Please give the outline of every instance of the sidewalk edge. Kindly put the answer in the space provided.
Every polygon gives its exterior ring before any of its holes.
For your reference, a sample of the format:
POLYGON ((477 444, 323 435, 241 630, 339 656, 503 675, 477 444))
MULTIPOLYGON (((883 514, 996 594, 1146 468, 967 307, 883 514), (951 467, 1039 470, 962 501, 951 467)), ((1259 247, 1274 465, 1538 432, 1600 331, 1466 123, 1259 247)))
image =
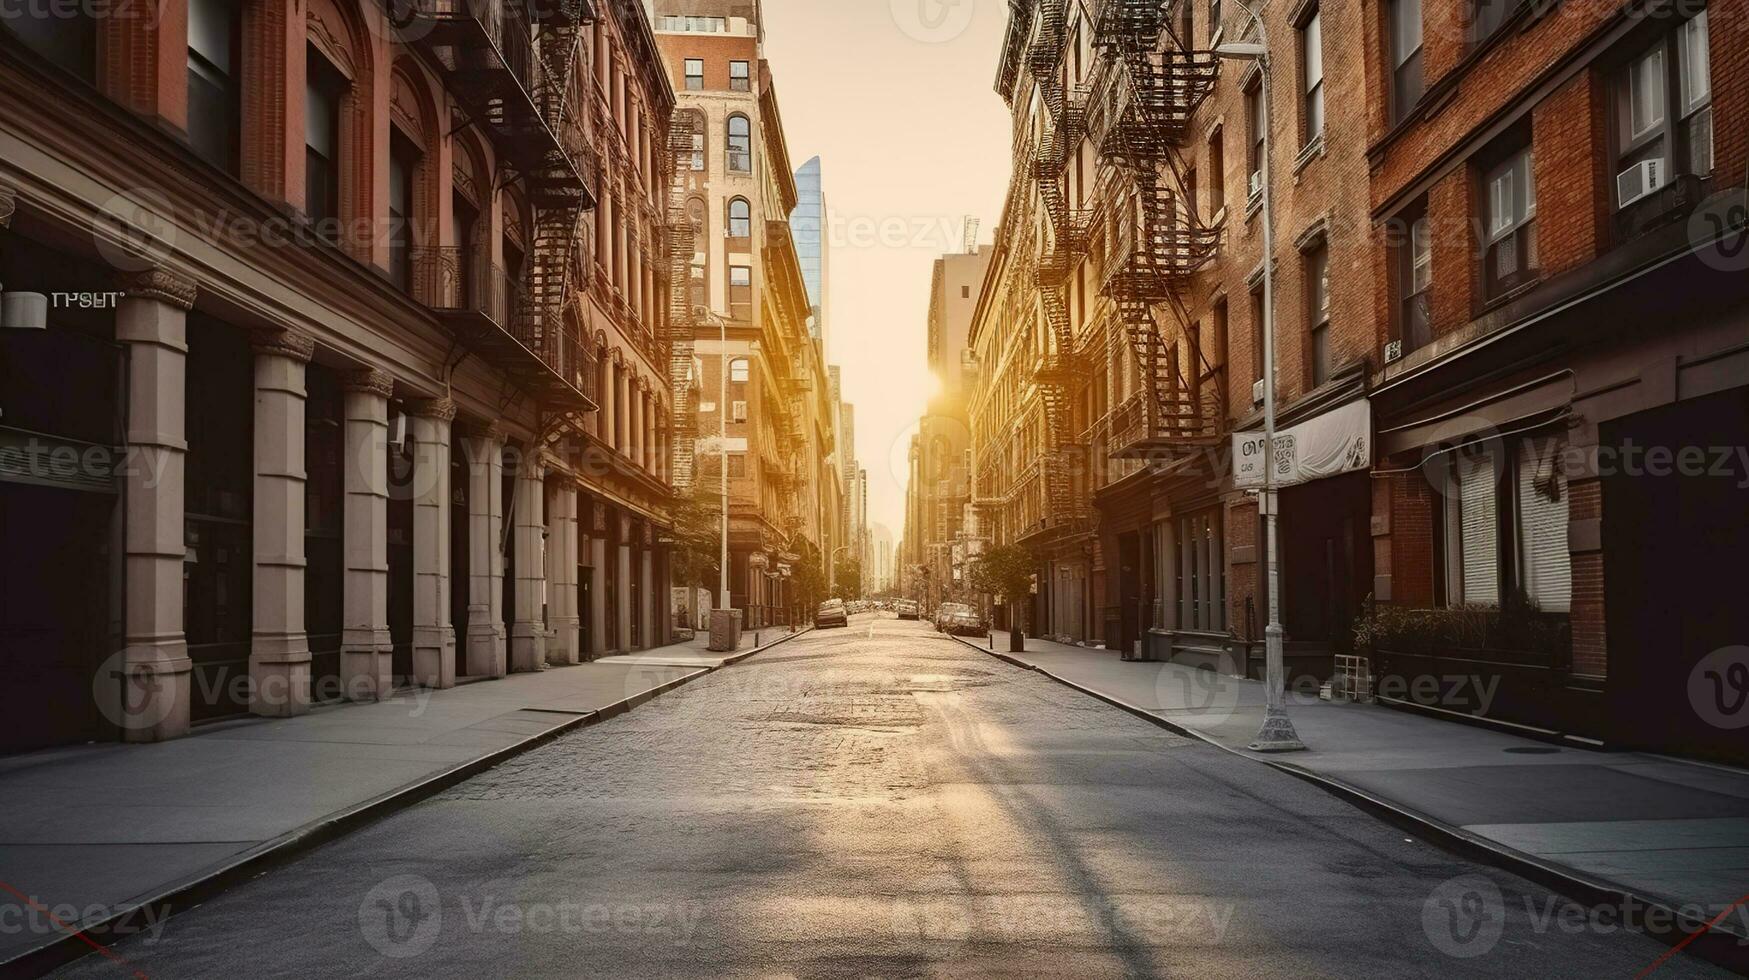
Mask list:
POLYGON ((1685 915, 1666 900, 1639 893, 1616 883, 1591 878, 1569 868, 1547 861, 1456 827, 1409 807, 1399 805, 1339 779, 1292 764, 1246 753, 1159 715, 1073 681, 1005 652, 990 650, 958 637, 953 638, 970 648, 1022 669, 1038 673, 1060 684, 1155 725, 1253 763, 1266 765, 1316 786, 1404 830, 1412 831, 1442 848, 1523 877, 1584 905, 1637 903, 1665 911, 1679 927, 1669 933, 1641 933, 1673 947, 1687 941, 1686 950, 1713 963, 1738 972, 1749 970, 1749 946, 1735 930, 1725 927, 1714 928, 1689 940, 1692 933, 1706 925, 1706 920, 1685 915))
POLYGON ((723 659, 722 667, 734 666, 760 653, 815 631, 816 627, 808 626, 750 650, 723 659))
POLYGON ((110 946, 115 942, 80 938, 93 930, 125 937, 139 931, 147 907, 164 906, 157 914, 159 921, 204 903, 243 882, 376 821, 409 808, 441 792, 570 732, 593 726, 626 713, 660 695, 713 672, 716 668, 703 667, 636 695, 572 717, 548 729, 490 753, 408 783, 257 844, 195 874, 176 880, 148 896, 131 898, 121 910, 101 920, 83 924, 79 932, 68 933, 0 963, 0 978, 36 978, 110 946))

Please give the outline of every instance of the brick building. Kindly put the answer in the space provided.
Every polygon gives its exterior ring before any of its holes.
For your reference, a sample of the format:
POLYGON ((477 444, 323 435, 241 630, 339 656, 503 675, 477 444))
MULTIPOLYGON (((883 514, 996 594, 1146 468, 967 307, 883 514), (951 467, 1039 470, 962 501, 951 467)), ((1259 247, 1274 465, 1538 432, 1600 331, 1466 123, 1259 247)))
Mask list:
POLYGON ((322 700, 379 698, 403 683, 437 688, 666 642, 666 558, 656 531, 667 522, 666 131, 674 100, 641 6, 622 2, 547 4, 537 19, 522 4, 411 3, 392 25, 379 4, 325 0, 299 5, 166 0, 145 16, 76 12, 7 18, 0 36, 0 310, 0 392, 0 522, 9 545, 0 559, 0 710, 14 721, 0 749, 104 738, 161 739, 233 714, 293 715, 322 700))
MULTIPOLYGON (((1381 68, 1366 97, 1378 320, 1386 329, 1373 386, 1380 459, 1374 482, 1373 529, 1378 598, 1401 605, 1518 607, 1566 635, 1496 656, 1505 683, 1498 713, 1517 721, 1632 745, 1745 757, 1741 737, 1707 722, 1706 658, 1749 633, 1743 605, 1719 570, 1745 545, 1749 460, 1728 461, 1749 441, 1749 287, 1740 250, 1749 136, 1749 52, 1736 40, 1749 24, 1749 5, 1736 0, 1681 4, 1508 5, 1493 18, 1465 17, 1457 2, 1414 4, 1374 5, 1365 56, 1381 68)), ((1404 671, 1432 669, 1398 654, 1389 666, 1404 671)), ((1439 669, 1462 669, 1464 656, 1452 656, 1439 669)))

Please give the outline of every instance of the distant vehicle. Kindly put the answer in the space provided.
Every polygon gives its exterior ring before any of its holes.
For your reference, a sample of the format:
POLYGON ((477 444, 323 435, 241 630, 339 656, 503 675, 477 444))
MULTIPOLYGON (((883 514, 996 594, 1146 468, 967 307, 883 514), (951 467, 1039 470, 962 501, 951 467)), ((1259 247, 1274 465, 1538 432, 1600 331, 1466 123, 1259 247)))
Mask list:
POLYGON ((895 605, 898 620, 918 620, 921 618, 919 604, 912 600, 899 600, 895 605))
POLYGON ((936 610, 935 627, 938 631, 952 635, 975 636, 988 636, 988 628, 979 614, 971 606, 961 603, 944 603, 936 610))
POLYGON ((848 613, 842 600, 832 599, 821 604, 815 616, 815 624, 817 628, 848 627, 848 613))

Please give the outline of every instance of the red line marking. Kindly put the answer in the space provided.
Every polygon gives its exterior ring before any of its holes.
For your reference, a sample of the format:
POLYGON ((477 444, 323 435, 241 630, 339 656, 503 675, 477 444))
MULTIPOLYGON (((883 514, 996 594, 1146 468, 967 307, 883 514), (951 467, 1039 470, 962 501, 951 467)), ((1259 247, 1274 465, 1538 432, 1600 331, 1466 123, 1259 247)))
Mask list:
POLYGON ((89 937, 81 930, 77 930, 57 919, 50 910, 8 883, 0 880, 0 888, 14 896, 27 906, 43 915, 57 928, 80 940, 105 957, 131 970, 133 976, 139 980, 149 980, 147 975, 111 949, 89 937))
POLYGON ((1721 923, 1735 910, 1749 903, 1749 895, 1746 895, 1727 907, 1716 917, 1691 933, 1680 943, 1672 947, 1651 964, 1635 976, 1635 980, 1641 980, 1662 966, 1695 940, 1721 923))

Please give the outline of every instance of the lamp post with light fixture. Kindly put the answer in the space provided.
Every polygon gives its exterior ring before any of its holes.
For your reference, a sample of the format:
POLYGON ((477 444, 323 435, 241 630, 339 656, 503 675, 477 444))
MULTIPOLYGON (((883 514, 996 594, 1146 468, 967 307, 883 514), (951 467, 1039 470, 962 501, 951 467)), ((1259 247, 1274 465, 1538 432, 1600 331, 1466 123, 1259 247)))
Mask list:
POLYGON ((1276 387, 1273 282, 1274 246, 1271 175, 1271 70, 1265 26, 1254 8, 1240 3, 1255 29, 1255 42, 1228 42, 1214 49, 1218 57, 1257 62, 1260 74, 1259 98, 1262 104, 1260 147, 1261 208, 1263 257, 1262 342, 1265 441, 1263 484, 1258 501, 1265 534, 1265 578, 1267 595, 1265 717, 1260 731, 1247 748, 1259 752, 1292 752, 1306 749, 1287 714, 1285 699, 1284 631, 1280 618, 1280 597, 1278 501, 1274 478, 1276 434, 1276 387))

